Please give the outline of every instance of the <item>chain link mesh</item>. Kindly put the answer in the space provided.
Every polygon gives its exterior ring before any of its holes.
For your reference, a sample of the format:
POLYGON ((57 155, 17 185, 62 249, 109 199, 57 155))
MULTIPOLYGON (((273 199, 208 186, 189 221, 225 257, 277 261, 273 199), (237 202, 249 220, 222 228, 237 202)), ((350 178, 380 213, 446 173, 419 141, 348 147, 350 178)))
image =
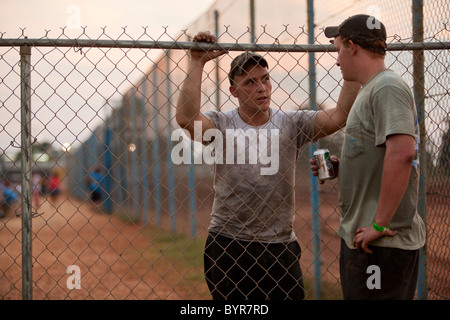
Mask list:
MULTIPOLYGON (((133 37, 125 30, 115 38, 110 38, 106 27, 98 36, 90 37, 85 27, 79 38, 91 40, 91 46, 32 46, 32 62, 31 125, 34 187, 33 196, 33 298, 38 299, 210 299, 203 275, 203 252, 213 199, 213 169, 207 164, 174 164, 170 154, 175 144, 170 135, 177 129, 174 106, 187 64, 186 50, 173 49, 144 49, 140 44, 164 38, 173 44, 188 42, 198 30, 215 30, 214 12, 220 12, 219 43, 248 43, 250 35, 247 25, 248 8, 235 1, 218 1, 205 15, 176 37, 166 32, 154 39, 145 27, 142 34, 133 37), (101 173, 100 200, 93 202, 88 180, 97 166, 101 173), (97 40, 132 40, 134 44, 128 48, 94 46, 97 40), (80 267, 81 281, 78 288, 72 271, 74 266, 80 267), (52 191, 56 177, 59 192, 52 191)), ((448 299, 450 278, 448 266, 450 248, 448 244, 450 184, 449 157, 449 50, 425 50, 425 68, 426 191, 427 259, 426 270, 428 299, 448 299)), ((0 225, 0 298, 17 299, 21 297, 21 264, 20 185, 21 181, 20 114, 20 80, 19 47, 3 45, 0 49, 0 85, 1 161, 3 198, 0 225)), ((261 52, 269 62, 273 84, 272 107, 283 110, 307 109, 309 100, 308 52, 268 52, 261 52)), ((337 183, 331 182, 320 188, 321 299, 340 299, 338 252, 340 242, 335 232, 339 224, 339 212, 337 206, 337 183)), ((412 43, 410 1, 381 1, 374 7, 371 1, 356 1, 343 8, 338 1, 327 1, 327 10, 316 14, 316 43, 328 45, 321 28, 357 12, 388 12, 385 17, 387 30, 397 30, 395 35, 389 34, 389 43, 412 43)), ((313 240, 308 159, 308 149, 302 149, 296 172, 296 212, 294 229, 303 252, 301 264, 304 273, 307 298, 313 298, 314 267, 313 240)), ((202 111, 217 109, 224 111, 237 107, 228 90, 228 67, 235 54, 231 52, 206 66, 202 89, 202 111)), ((316 52, 317 103, 321 109, 336 104, 342 82, 333 52, 316 52)), ((449 38, 447 2, 426 2, 425 43, 448 42, 449 38)), ((307 34, 303 27, 295 28, 286 24, 278 28, 263 24, 257 30, 256 43, 278 44, 307 43, 307 34)), ((387 66, 401 75, 413 87, 412 50, 388 51, 387 66)), ((339 132, 320 141, 320 145, 339 155, 344 133, 339 132)), ((43 40, 67 40, 63 29, 59 37, 43 40)), ((289 21, 292 11, 283 8, 289 21)))

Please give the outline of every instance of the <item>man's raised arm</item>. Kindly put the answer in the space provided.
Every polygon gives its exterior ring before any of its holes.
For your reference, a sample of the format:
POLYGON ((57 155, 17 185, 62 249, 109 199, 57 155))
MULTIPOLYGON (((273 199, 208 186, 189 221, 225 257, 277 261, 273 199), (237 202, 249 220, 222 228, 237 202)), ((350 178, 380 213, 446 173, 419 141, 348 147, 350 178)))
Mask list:
POLYGON ((322 110, 317 114, 315 121, 315 139, 317 139, 331 134, 344 127, 345 126, 348 115, 356 97, 361 87, 359 83, 355 81, 350 81, 344 80, 344 81, 336 106, 333 108, 322 110))
MULTIPOLYGON (((194 121, 202 121, 202 130, 204 131, 210 128, 214 128, 214 123, 200 112, 201 102, 201 88, 203 72, 204 67, 207 62, 216 58, 227 52, 225 50, 215 51, 189 50, 189 62, 186 77, 182 84, 176 108, 176 120, 180 127, 188 130, 193 138, 194 136, 194 121)), ((194 37, 194 42, 205 42, 214 43, 216 42, 216 38, 208 32, 201 32, 194 37)))

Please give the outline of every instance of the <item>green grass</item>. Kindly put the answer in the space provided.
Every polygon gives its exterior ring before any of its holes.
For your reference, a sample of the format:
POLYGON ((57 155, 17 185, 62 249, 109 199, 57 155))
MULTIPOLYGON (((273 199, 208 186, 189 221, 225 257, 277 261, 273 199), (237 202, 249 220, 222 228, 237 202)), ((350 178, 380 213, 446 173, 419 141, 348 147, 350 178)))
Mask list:
POLYGON ((203 266, 203 255, 205 239, 199 238, 193 239, 189 236, 179 233, 175 233, 152 227, 148 227, 143 232, 151 241, 153 245, 140 254, 148 261, 152 261, 152 267, 165 276, 167 281, 169 281, 176 287, 182 291, 194 292, 192 299, 209 299, 210 295, 204 279, 203 266))
POLYGON ((314 285, 312 277, 307 274, 304 277, 304 283, 306 294, 306 300, 343 300, 340 284, 336 281, 337 282, 321 281, 321 292, 318 299, 315 298, 314 289, 314 285))
MULTIPOLYGON (((192 239, 191 237, 181 234, 161 231, 160 229, 153 229, 148 231, 153 238, 155 243, 160 250, 160 255, 163 255, 173 267, 180 271, 185 270, 186 272, 183 276, 183 285, 197 286, 201 283, 204 283, 203 264, 204 239, 192 239)), ((342 300, 342 295, 340 286, 337 282, 321 281, 321 291, 320 300, 342 300)), ((304 274, 304 282, 307 300, 315 300, 313 285, 313 281, 309 274, 304 274)), ((206 290, 202 297, 209 297, 209 292, 206 290)))
MULTIPOLYGON (((203 257, 205 238, 193 238, 185 234, 166 230, 151 226, 148 226, 141 230, 148 240, 153 244, 137 254, 141 264, 146 264, 146 267, 155 269, 167 281, 173 284, 174 290, 189 291, 196 293, 191 297, 189 295, 188 299, 209 299, 211 298, 205 282, 203 270, 203 257)), ((321 283, 321 293, 318 300, 342 300, 342 294, 340 286, 338 282, 323 281, 321 283)), ((306 300, 315 300, 314 289, 314 285, 311 274, 304 272, 304 281, 306 296, 306 300)), ((123 221, 130 220, 123 216, 123 221)))

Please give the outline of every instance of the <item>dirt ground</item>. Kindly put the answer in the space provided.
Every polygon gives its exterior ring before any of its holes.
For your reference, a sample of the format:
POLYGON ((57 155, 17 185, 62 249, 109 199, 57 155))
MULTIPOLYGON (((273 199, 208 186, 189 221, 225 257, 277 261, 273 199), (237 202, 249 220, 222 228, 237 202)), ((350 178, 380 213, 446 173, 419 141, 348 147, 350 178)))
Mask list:
MULTIPOLYGON (((185 284, 173 282, 180 278, 176 271, 170 269, 170 260, 155 254, 161 251, 148 235, 141 225, 127 222, 117 217, 104 214, 96 209, 89 203, 62 196, 55 202, 44 202, 39 209, 40 216, 33 218, 33 299, 93 299, 97 300, 112 299, 181 299, 188 298, 199 299, 201 296, 192 296, 192 288, 185 288, 185 284), (80 269, 81 289, 69 289, 67 283, 71 275, 66 271, 70 265, 77 265, 80 269)), ((21 219, 10 215, 0 230, 0 247, 2 251, 0 258, 0 268, 2 272, 0 279, 0 298, 5 299, 21 299, 21 219)))
MULTIPOLYGON (((197 257, 189 267, 183 264, 160 243, 154 240, 155 234, 149 231, 152 227, 128 221, 118 215, 108 215, 96 209, 91 203, 64 195, 53 201, 43 199, 37 211, 38 215, 33 220, 33 298, 37 300, 44 299, 90 299, 99 300, 150 299, 154 300, 187 299, 211 299, 202 275, 201 259, 197 257), (67 267, 77 264, 81 274, 81 289, 69 289, 71 274, 67 273, 67 267)), ((323 298, 338 299, 340 290, 338 257, 340 240, 335 233, 339 223, 339 215, 337 211, 337 188, 334 182, 321 187, 320 199, 321 229, 321 254, 323 298)), ((0 220, 0 299, 21 299, 21 219, 12 213, 0 220)), ((310 287, 313 270, 310 193, 308 184, 300 184, 296 189, 297 213, 295 223, 295 229, 302 251, 301 263, 306 282, 310 287)), ((212 201, 212 190, 208 181, 200 181, 197 185, 197 233, 195 238, 203 243, 206 235, 212 201)), ((433 253, 429 262, 440 266, 435 269, 440 282, 447 285, 437 289, 442 296, 448 296, 448 274, 448 250, 447 253, 433 253)), ((182 208, 189 208, 188 197, 186 196, 177 201, 177 232, 190 234, 190 222, 189 211, 182 208)), ((170 221, 167 214, 162 215, 160 234, 170 234, 170 221)), ((179 248, 180 256, 189 254, 188 246, 179 248)), ((436 228, 440 220, 430 219, 429 225, 436 228)), ((430 285, 436 286, 432 273, 429 277, 430 285)), ((313 299, 313 292, 310 288, 306 297, 313 299)), ((182 190, 177 190, 178 194, 185 195, 182 190)))

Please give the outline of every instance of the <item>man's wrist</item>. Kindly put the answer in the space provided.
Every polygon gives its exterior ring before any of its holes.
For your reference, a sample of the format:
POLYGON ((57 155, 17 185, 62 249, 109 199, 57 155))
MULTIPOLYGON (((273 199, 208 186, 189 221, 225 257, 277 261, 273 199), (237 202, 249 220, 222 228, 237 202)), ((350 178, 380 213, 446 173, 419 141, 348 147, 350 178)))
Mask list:
POLYGON ((389 225, 387 226, 378 226, 374 221, 372 226, 373 228, 373 229, 380 232, 384 232, 388 231, 390 226, 389 225))
POLYGON ((203 67, 206 63, 206 61, 204 61, 201 59, 195 58, 191 58, 190 60, 190 64, 193 66, 197 67, 198 66, 203 67))

